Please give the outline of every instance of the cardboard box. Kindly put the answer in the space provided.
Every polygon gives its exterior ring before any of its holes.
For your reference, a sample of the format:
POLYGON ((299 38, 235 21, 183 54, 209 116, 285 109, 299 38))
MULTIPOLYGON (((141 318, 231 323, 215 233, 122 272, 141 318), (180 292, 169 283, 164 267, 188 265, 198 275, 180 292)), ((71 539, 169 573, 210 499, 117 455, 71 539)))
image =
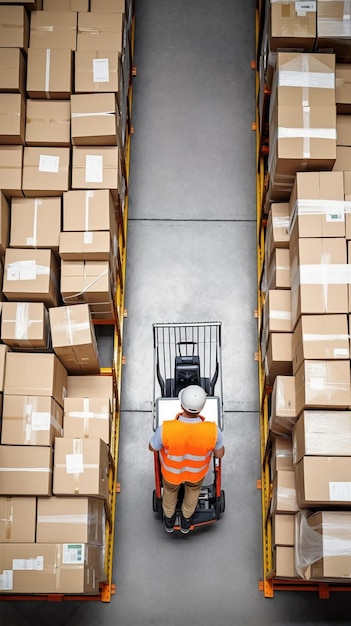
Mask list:
POLYGON ((275 248, 288 248, 289 244, 289 203, 273 203, 271 206, 267 221, 265 240, 265 262, 269 265, 271 256, 275 248))
POLYGON ((103 546, 105 542, 105 520, 104 501, 98 498, 72 497, 56 497, 54 496, 47 498, 38 497, 36 533, 36 543, 50 543, 56 541, 63 543, 87 543, 91 545, 103 546))
POLYGON ((273 383, 277 375, 288 376, 292 375, 292 333, 278 333, 274 332, 269 335, 266 358, 265 356, 265 365, 266 379, 268 384, 273 384, 273 383))
POLYGON ((349 115, 337 115, 337 146, 351 146, 351 121, 349 115))
POLYGON ((58 252, 61 226, 61 197, 46 197, 41 198, 12 198, 11 208, 10 247, 21 248, 45 248, 58 252))
POLYGON ((1 47, 8 48, 19 48, 27 51, 28 47, 29 31, 29 23, 27 14, 23 6, 0 6, 0 35, 1 47))
POLYGON ((275 289, 290 289, 291 284, 290 275, 290 260, 289 249, 277 248, 272 253, 269 267, 265 271, 265 282, 266 288, 270 290, 275 289))
POLYGON ((69 190, 70 168, 70 149, 59 147, 24 147, 23 172, 23 191, 26 196, 52 196, 59 195, 63 192, 69 190))
POLYGON ((72 306, 58 307, 49 309, 52 343, 55 353, 64 365, 67 370, 70 374, 96 374, 100 373, 100 368, 97 344, 91 316, 88 304, 77 304, 72 306))
POLYGON ((101 439, 89 439, 59 438, 55 440, 54 481, 53 491, 55 495, 79 495, 96 496, 107 500, 109 495, 108 486, 109 460, 109 453, 108 446, 101 439))
POLYGON ((285 513, 292 514, 298 511, 296 499, 295 474, 293 470, 278 470, 273 477, 271 509, 271 514, 280 513, 285 513))
POLYGON ((74 146, 72 153, 73 162, 72 165, 72 189, 112 189, 116 190, 120 188, 120 152, 118 147, 80 147, 74 146))
POLYGON ((63 231, 110 231, 113 238, 117 236, 117 226, 113 198, 111 192, 107 189, 102 190, 70 191, 63 193, 63 231))
POLYGON ((55 437, 61 437, 63 433, 63 409, 59 406, 51 396, 35 396, 13 395, 4 394, 3 401, 2 429, 1 436, 1 444, 19 445, 28 446, 53 446, 55 437))
POLYGON ((101 569, 101 548, 84 544, 22 544, 0 544, 0 575, 2 582, 2 593, 65 593, 70 594, 79 593, 99 594, 99 582, 102 578, 101 569))
POLYGON ((100 146, 107 145, 117 145, 118 127, 119 113, 118 115, 116 96, 112 93, 98 93, 92 94, 88 98, 83 94, 71 95, 71 136, 73 145, 84 145, 89 146, 96 145, 100 146))
POLYGON ((346 409, 351 405, 350 382, 350 365, 348 361, 305 360, 295 374, 296 404, 296 411, 298 416, 304 409, 315 408, 319 409, 324 408, 346 409))
POLYGON ((111 405, 109 397, 101 398, 87 397, 89 398, 72 398, 66 397, 64 401, 64 437, 69 438, 100 438, 108 445, 110 445, 112 420, 111 405))
POLYGON ((28 99, 27 104, 26 129, 26 145, 31 146, 70 146, 70 105, 69 101, 40 100, 34 100, 28 99))
POLYGON ((293 334, 292 344, 293 362, 293 374, 295 374, 302 363, 304 359, 311 360, 337 360, 350 359, 350 351, 347 315, 326 315, 302 315, 299 320, 293 334))
POLYGON ((267 292, 263 313, 263 324, 266 334, 273 332, 291 332, 291 295, 290 290, 274 289, 267 292))
MULTIPOLYGON (((108 261, 61 261, 61 294, 63 299, 66 304, 80 304, 84 302, 93 305, 105 305, 107 309, 113 300, 115 287, 111 273, 111 269, 108 261)), ((91 307, 91 313, 95 309, 91 307)))
POLYGON ((89 11, 89 0, 61 0, 58 4, 57 0, 44 0, 43 5, 43 11, 72 11, 76 12, 81 11, 89 11))
POLYGON ((0 496, 0 543, 6 543, 23 542, 34 543, 35 539, 36 519, 36 497, 12 497, 0 496))
POLYGON ((53 454, 51 447, 45 447, 0 445, 0 468, 2 479, 0 483, 0 494, 9 496, 20 495, 51 495, 52 491, 52 476, 53 454))
POLYGON ((30 98, 57 99, 69 99, 73 88, 73 55, 71 49, 51 49, 31 48, 28 50, 27 73, 27 91, 30 98), (62 70, 63 66, 65 69, 64 73, 62 70))
POLYGON ((3 285, 3 292, 7 299, 14 301, 25 301, 42 302, 48 306, 57 306, 59 295, 59 271, 56 257, 50 249, 31 249, 7 248, 5 255, 5 261, 3 285))
POLYGON ((293 449, 293 461, 296 465, 303 456, 351 456, 351 411, 332 411, 322 410, 320 411, 304 411, 299 418, 294 427, 292 433, 293 449))
POLYGON ((19 93, 0 93, 0 143, 5 145, 12 144, 24 144, 25 132, 25 102, 23 96, 19 93))
POLYGON ((350 536, 348 531, 351 520, 351 512, 347 511, 320 511, 315 513, 307 519, 308 530, 304 537, 303 546, 308 549, 305 551, 307 560, 311 562, 310 580, 350 579, 351 569, 350 536))
POLYGON ((2 192, 8 199, 14 196, 22 196, 22 177, 23 155, 23 146, 18 145, 8 146, 4 146, 0 145, 0 188, 2 192))
POLYGON ((294 328, 301 314, 338 313, 344 313, 348 311, 348 276, 346 258, 346 242, 344 238, 303 238, 291 237, 290 244, 291 282, 292 324, 294 328))
POLYGON ((288 546, 276 546, 273 551, 274 563, 274 570, 276 578, 298 578, 295 568, 295 562, 294 547, 288 546))
POLYGON ((19 4, 25 6, 25 7, 28 11, 35 10, 41 10, 42 8, 42 0, 25 0, 27 1, 19 0, 0 0, 0 4, 13 5, 17 5, 19 4))
POLYGON ((333 171, 337 171, 341 172, 345 171, 350 170, 351 166, 351 146, 342 146, 338 145, 336 149, 336 159, 335 163, 333 167, 333 171))
POLYGON ((272 537, 273 545, 286 546, 294 546, 295 540, 295 516, 287 514, 274 514, 272 517, 272 537))
POLYGON ((112 265, 114 251, 112 247, 111 234, 107 231, 86 231, 82 232, 61 232, 60 239, 59 254, 61 258, 66 261, 72 261, 76 260, 81 261, 107 261, 111 260, 112 265))
POLYGON ((10 217, 10 210, 9 203, 2 192, 0 190, 0 256, 4 256, 5 251, 9 244, 10 217))
POLYGON ((334 172, 297 172, 294 185, 290 199, 290 233, 296 231, 297 236, 302 237, 345 237, 344 191, 343 176, 342 172, 332 171, 334 172))
POLYGON ((278 375, 275 380, 273 386, 271 398, 271 412, 269 420, 269 427, 272 432, 279 434, 291 434, 291 430, 297 419, 295 395, 296 397, 295 386, 295 380, 293 376, 284 376, 278 375))
POLYGON ((77 50, 88 50, 92 51, 101 50, 111 50, 121 54, 123 50, 124 34, 124 26, 125 22, 123 14, 111 13, 89 13, 83 12, 78 14, 77 50))
POLYGON ((314 508, 329 505, 336 507, 345 507, 351 505, 350 479, 351 471, 351 457, 315 456, 304 456, 295 467, 297 498, 299 508, 314 508))
MULTIPOLYGON (((348 280, 348 291, 349 307, 349 312, 351 312, 351 280, 349 277, 348 280)), ((348 270, 351 263, 351 242, 347 240, 348 263, 348 270)), ((351 214, 349 217, 351 218, 351 214)), ((350 218, 350 222, 351 224, 351 220, 350 218)))
POLYGON ((61 407, 66 396, 67 382, 67 372, 55 354, 8 352, 6 361, 6 365, 4 387, 4 393, 10 395, 35 396, 52 396, 61 407))
POLYGON ((0 344, 0 386, 1 398, 0 403, 1 401, 1 411, 2 409, 2 393, 4 390, 4 380, 5 376, 6 360, 8 351, 8 347, 4 344, 0 344))
POLYGON ((128 7, 126 5, 126 0, 90 0, 90 11, 96 13, 126 13, 128 7))
POLYGON ((312 50, 316 36, 316 15, 317 11, 316 2, 307 4, 305 3, 306 9, 299 10, 299 6, 294 2, 278 1, 270 2, 270 50, 275 51, 280 48, 292 48, 297 49, 312 50))
POLYGON ((119 107, 121 106, 123 77, 122 72, 121 55, 114 51, 102 49, 103 50, 78 50, 75 54, 75 93, 115 93, 119 107))
POLYGON ((340 64, 336 63, 336 102, 338 116, 340 114, 347 114, 351 113, 351 64, 340 64))
POLYGON ((21 93, 24 97, 25 93, 26 69, 26 63, 24 55, 20 48, 6 48, 0 47, 0 92, 11 93, 21 93))
POLYGON ((114 405, 114 396, 112 376, 72 376, 68 375, 67 380, 67 397, 70 398, 110 398, 112 408, 114 405))
POLYGON ((336 55, 338 62, 342 62, 349 63, 351 59, 350 41, 351 35, 350 10, 348 6, 341 0, 318 0, 317 25, 317 31, 318 35, 317 44, 317 48, 322 50, 328 48, 333 50, 336 55))
POLYGON ((70 11, 36 11, 31 14, 30 35, 30 48, 55 49, 67 49, 76 50, 77 36, 77 13, 70 11))
POLYGON ((1 341, 10 347, 21 348, 25 349, 28 348, 48 348, 50 343, 48 311, 42 302, 3 302, 1 318, 1 341))
POLYGON ((274 477, 276 471, 293 470, 292 457, 292 440, 290 436, 285 436, 277 435, 273 437, 272 445, 271 460, 270 464, 271 470, 271 476, 274 477))

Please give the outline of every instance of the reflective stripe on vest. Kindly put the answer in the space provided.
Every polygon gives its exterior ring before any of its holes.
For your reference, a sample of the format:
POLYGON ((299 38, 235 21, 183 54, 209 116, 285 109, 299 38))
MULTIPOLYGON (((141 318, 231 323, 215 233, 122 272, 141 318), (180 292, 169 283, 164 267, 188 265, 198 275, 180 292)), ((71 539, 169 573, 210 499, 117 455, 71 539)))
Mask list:
POLYGON ((184 422, 175 418, 175 420, 164 422, 162 426, 162 440, 163 446, 160 452, 160 457, 162 474, 167 481, 174 484, 179 484, 186 481, 195 483, 200 481, 206 474, 209 468, 212 454, 217 440, 217 425, 212 422, 184 422))

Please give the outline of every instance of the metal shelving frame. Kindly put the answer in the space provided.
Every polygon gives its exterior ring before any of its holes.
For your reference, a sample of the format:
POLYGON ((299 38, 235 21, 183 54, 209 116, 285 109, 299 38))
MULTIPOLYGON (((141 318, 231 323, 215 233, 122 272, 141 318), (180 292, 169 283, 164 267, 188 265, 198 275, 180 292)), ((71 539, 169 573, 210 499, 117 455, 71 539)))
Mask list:
MULTIPOLYGON (((262 518, 263 579, 259 581, 259 588, 266 598, 273 598, 276 591, 315 591, 322 599, 328 599, 331 592, 351 592, 351 586, 343 583, 337 584, 326 582, 307 581, 300 579, 284 579, 275 577, 273 561, 273 551, 271 519, 269 514, 272 491, 269 462, 270 458, 271 440, 268 423, 271 388, 266 382, 264 368, 262 364, 260 335, 263 305, 265 296, 261 288, 261 284, 264 268, 265 242, 265 229, 268 215, 265 211, 265 194, 267 178, 266 161, 269 150, 268 133, 263 114, 260 120, 259 103, 259 92, 260 88, 259 63, 261 45, 264 22, 265 4, 269 4, 269 0, 256 0, 256 58, 252 61, 251 66, 256 72, 256 118, 251 128, 256 132, 256 205, 257 227, 257 311, 258 351, 256 356, 258 363, 260 446, 261 476, 257 483, 257 487, 261 490, 262 518)), ((265 89, 263 96, 263 111, 268 109, 270 92, 265 89)))

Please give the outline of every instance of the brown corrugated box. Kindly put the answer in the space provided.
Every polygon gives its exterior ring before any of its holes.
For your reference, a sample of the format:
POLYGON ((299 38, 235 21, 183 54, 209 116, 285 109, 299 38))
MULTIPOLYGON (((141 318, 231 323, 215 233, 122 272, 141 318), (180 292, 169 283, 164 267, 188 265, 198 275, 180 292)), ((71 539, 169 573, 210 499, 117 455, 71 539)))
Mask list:
POLYGON ((293 374, 295 374, 302 363, 304 359, 331 360, 337 360, 350 359, 350 351, 347 315, 302 315, 299 320, 293 334, 292 346, 293 358, 293 374))
POLYGON ((0 6, 0 35, 1 47, 5 47, 20 48, 27 51, 28 47, 29 29, 29 23, 27 14, 23 6, 0 6))
POLYGON ((24 5, 26 9, 30 11, 33 10, 41 10, 42 8, 43 0, 0 0, 0 4, 15 5, 24 5))
POLYGON ((90 12, 111 13, 115 12, 118 13, 126 13, 126 0, 90 0, 90 12))
POLYGON ((125 20, 123 14, 111 13, 89 13, 83 12, 78 14, 77 50, 88 50, 92 51, 99 50, 112 50, 122 54, 124 39, 123 37, 125 20))
POLYGON ((277 470, 273 478, 271 507, 270 510, 271 514, 278 513, 294 513, 298 511, 296 499, 295 474, 294 470, 284 470, 277 470))
POLYGON ((273 384, 274 381, 277 375, 290 376, 292 373, 292 333, 282 333, 274 332, 269 335, 267 349, 267 353, 265 359, 265 365, 266 379, 268 384, 273 384))
POLYGON ((69 376, 67 378, 67 398, 87 398, 91 397, 96 398, 109 398, 112 406, 114 397, 112 376, 69 376))
POLYGON ((298 238, 293 236, 290 241, 291 283, 292 323, 293 329, 301 314, 336 313, 348 313, 348 284, 346 253, 346 240, 342 238, 298 238))
POLYGON ((104 190, 68 191, 63 194, 63 231, 110 231, 112 236, 116 236, 117 225, 116 220, 113 198, 111 193, 108 189, 104 190))
POLYGON ((273 545, 288 546, 294 546, 295 542, 295 516, 287 514, 274 514, 272 517, 272 537, 273 545))
POLYGON ((335 411, 321 410, 319 411, 304 411, 299 418, 293 429, 292 435, 293 441, 293 458, 294 464, 297 464, 303 456, 326 456, 330 455, 337 456, 351 456, 351 411, 335 411))
POLYGON ((23 542, 34 543, 35 539, 36 521, 36 497, 4 496, 0 496, 0 543, 6 543, 23 542))
POLYGON ((58 252, 61 226, 61 197, 46 197, 41 198, 12 198, 11 208, 10 246, 20 248, 44 248, 51 249, 58 252))
POLYGON ((111 93, 97 93, 90 95, 88 99, 85 94, 77 94, 71 96, 71 130, 72 144, 89 146, 96 145, 100 146, 109 145, 117 145, 119 116, 115 94, 111 93))
POLYGON ((293 470, 292 457, 292 440, 290 436, 285 436, 275 435, 273 438, 270 464, 271 470, 271 476, 274 477, 276 471, 289 470, 293 470))
POLYGON ((41 302, 3 302, 1 316, 1 341, 10 347, 23 348, 48 348, 50 345, 50 333, 48 313, 45 305, 41 302))
POLYGON ((345 237, 344 193, 343 174, 339 172, 333 172, 297 172, 294 185, 290 199, 290 233, 291 239, 295 232, 300 237, 345 237))
POLYGON ((8 348, 5 344, 0 344, 0 381, 1 403, 1 411, 2 409, 2 393, 4 390, 4 381, 5 377, 6 361, 8 352, 8 348))
POLYGON ((297 501, 300 508, 314 508, 326 505, 333 505, 334 507, 351 506, 350 478, 351 472, 351 457, 315 456, 304 456, 295 467, 297 497, 297 501))
POLYGON ((297 417, 295 398, 296 394, 295 389, 295 380, 293 376, 282 376, 278 375, 275 380, 273 386, 271 398, 271 412, 269 420, 269 427, 271 431, 280 434, 290 434, 297 417))
POLYGON ((271 206, 267 221, 265 240, 265 262, 269 265, 271 256, 275 248, 288 248, 289 244, 289 203, 273 203, 271 206))
POLYGON ((6 362, 4 389, 4 393, 11 395, 34 396, 52 396, 61 407, 66 396, 67 386, 67 372, 57 357, 53 354, 14 352, 8 352, 6 362))
POLYGON ((336 159, 335 163, 333 167, 333 171, 337 171, 341 172, 349 170, 351 166, 351 146, 342 146, 338 145, 336 149, 336 159))
POLYGON ((270 258, 270 264, 268 268, 265 267, 265 281, 266 289, 290 289, 291 282, 290 277, 290 259, 289 250, 285 248, 275 248, 270 258))
POLYGON ((57 306, 59 295, 59 271, 57 259, 51 249, 29 249, 7 248, 5 255, 3 287, 3 292, 7 299, 14 301, 24 301, 43 302, 48 306, 57 306))
POLYGON ((295 375, 296 403, 296 411, 298 416, 303 410, 310 408, 330 408, 345 409, 351 406, 350 377, 350 365, 349 361, 306 360, 303 362, 295 375))
POLYGON ((22 446, 0 445, 0 468, 2 479, 0 483, 0 494, 5 495, 51 495, 52 491, 52 476, 53 454, 52 448, 48 446, 22 446))
POLYGON ((59 195, 63 192, 69 190, 70 172, 70 149, 59 147, 24 147, 23 170, 23 191, 26 196, 50 196, 59 195))
POLYGON ((0 190, 0 254, 2 257, 5 253, 5 251, 9 244, 10 217, 10 210, 9 203, 2 192, 0 190))
POLYGON ((18 145, 8 146, 4 146, 0 145, 0 188, 1 190, 7 198, 23 196, 22 189, 22 178, 23 156, 23 146, 18 145))
MULTIPOLYGON (((112 310, 110 305, 113 300, 115 286, 113 282, 114 278, 111 274, 111 269, 108 261, 61 261, 61 294, 63 299, 66 304, 79 304, 85 302, 91 305, 105 305, 107 310, 112 310)), ((91 307, 91 312, 98 311, 97 307, 91 307)))
POLYGON ((273 567, 276 578, 299 578, 296 572, 295 568, 295 564, 294 547, 290 546, 276 546, 273 550, 273 567))
POLYGON ((73 88, 73 55, 71 49, 52 49, 30 48, 28 51, 27 76, 27 91, 30 98, 63 99, 69 99, 73 88), (65 69, 64 73, 62 70, 63 66, 65 69))
POLYGON ((336 63, 336 100, 337 110, 338 114, 347 114, 351 113, 351 64, 340 64, 336 63))
POLYGON ((89 0, 60 0, 58 3, 57 0, 43 0, 43 11, 71 11, 75 12, 82 11, 89 11, 89 0))
POLYGON ((72 153, 72 189, 112 189, 116 190, 120 188, 120 152, 118 147, 80 147, 74 146, 72 153))
MULTIPOLYGON (((348 309, 350 313, 351 311, 351 280, 349 277, 348 292, 348 300, 349 304, 348 309)), ((351 264, 351 241, 347 241, 348 262, 348 269, 351 264)), ((351 213, 349 216, 349 221, 351 226, 351 213)))
POLYGON ((305 8, 299 9, 299 3, 283 0, 270 2, 270 48, 273 52, 279 48, 290 48, 308 50, 312 50, 316 36, 316 14, 317 12, 316 3, 309 3, 305 8))
POLYGON ((98 351, 95 332, 88 304, 75 304, 77 305, 58 307, 49 309, 50 324, 53 349, 70 374, 98 374, 100 370, 98 351))
POLYGON ((25 113, 26 107, 24 97, 19 93, 0 93, 0 143, 5 145, 18 144, 24 145, 25 131, 25 113))
POLYGON ((351 146, 351 119, 349 115, 341 115, 337 114, 337 146, 351 146))
POLYGON ((95 261, 109 260, 113 265, 113 257, 114 251, 112 245, 111 236, 108 231, 97 231, 69 232, 61 232, 60 237, 59 255, 63 260, 68 261, 81 260, 81 261, 88 260, 95 261))
POLYGON ((34 396, 12 395, 4 394, 3 401, 3 407, 1 441, 2 444, 33 446, 53 446, 55 438, 62 436, 63 414, 62 408, 51 396, 34 396))
POLYGON ((57 438, 55 442, 54 471, 54 478, 53 491, 55 495, 85 495, 101 497, 107 500, 109 493, 108 487, 109 457, 109 450, 107 445, 100 439, 93 439, 57 438))
POLYGON ((31 14, 30 35, 30 48, 55 49, 67 49, 76 50, 77 36, 77 13, 70 11, 36 11, 31 14))
POLYGON ((291 332, 291 295, 290 290, 284 289, 274 289, 267 292, 263 313, 263 324, 266 334, 273 332, 291 332))
POLYGON ((350 63, 351 57, 351 49, 350 42, 351 34, 350 11, 349 5, 342 0, 318 0, 317 23, 317 48, 323 50, 328 49, 332 49, 336 55, 337 61, 350 63))
POLYGON ((0 92, 5 92, 20 93, 25 96, 26 70, 26 60, 20 48, 6 48, 0 47, 0 92))
POLYGON ((122 86, 123 80, 121 60, 121 55, 114 51, 102 49, 103 50, 78 50, 75 54, 75 92, 78 93, 115 93, 119 107, 121 107, 122 97, 122 86))
POLYGON ((27 102, 26 127, 26 145, 31 146, 70 146, 70 102, 62 100, 58 101, 50 100, 39 100, 29 99, 27 102))
POLYGON ((2 579, 2 593, 80 593, 99 594, 99 582, 103 577, 101 570, 101 548, 84 544, 0 544, 0 575, 2 579))
POLYGON ((49 543, 56 540, 62 543, 68 542, 75 543, 87 543, 92 545, 103 546, 105 541, 105 517, 104 504, 103 500, 98 498, 72 497, 57 497, 53 496, 48 498, 39 497, 37 510, 36 543, 49 543))
POLYGON ((318 511, 307 519, 307 523, 308 527, 307 532, 303 531, 305 541, 303 545, 305 549, 304 557, 311 562, 311 567, 309 577, 311 580, 336 579, 349 581, 351 572, 350 535, 349 531, 351 520, 351 511, 318 511))
MULTIPOLYGON (((64 437, 69 438, 99 438, 109 445, 110 443, 112 416, 109 397, 101 398, 88 397, 76 398, 66 397, 64 401, 64 437)), ((94 393, 93 390, 89 393, 94 393)))

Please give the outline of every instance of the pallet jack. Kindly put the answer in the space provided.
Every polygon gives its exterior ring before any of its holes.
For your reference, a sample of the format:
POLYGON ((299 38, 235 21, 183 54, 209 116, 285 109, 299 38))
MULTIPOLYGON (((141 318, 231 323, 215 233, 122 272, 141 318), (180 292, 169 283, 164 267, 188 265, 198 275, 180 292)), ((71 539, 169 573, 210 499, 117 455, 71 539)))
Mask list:
MULTIPOLYGON (((153 431, 166 420, 173 419, 182 410, 178 397, 179 392, 188 385, 200 385, 207 392, 207 400, 201 413, 206 420, 215 421, 220 429, 224 429, 221 345, 221 322, 207 322, 203 323, 165 323, 153 324, 154 369, 153 394, 153 431)), ((197 506, 192 518, 191 530, 217 522, 225 509, 225 494, 221 486, 221 458, 213 458, 213 463, 204 480, 197 506)), ((159 452, 154 452, 155 489, 153 491, 153 510, 159 519, 163 519, 162 502, 162 478, 159 452)), ((180 530, 180 508, 184 491, 181 486, 177 502, 175 530, 180 530)))

